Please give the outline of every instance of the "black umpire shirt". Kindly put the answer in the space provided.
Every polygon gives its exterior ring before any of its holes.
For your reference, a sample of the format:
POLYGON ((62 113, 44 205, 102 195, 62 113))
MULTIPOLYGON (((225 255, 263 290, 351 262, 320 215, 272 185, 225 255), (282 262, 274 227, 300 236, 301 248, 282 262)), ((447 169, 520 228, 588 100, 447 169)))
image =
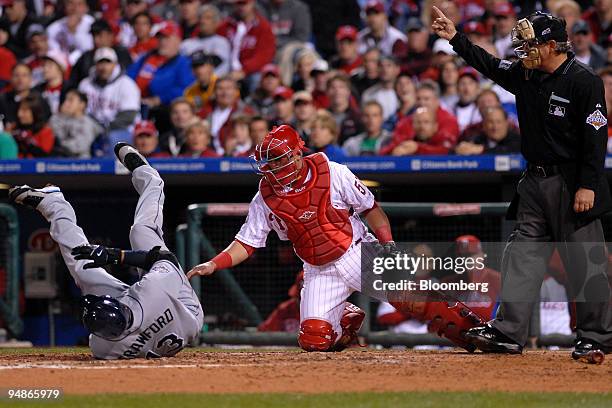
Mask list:
POLYGON ((564 173, 569 188, 573 190, 582 187, 594 190, 596 194, 596 208, 588 212, 592 216, 596 216, 611 206, 611 201, 604 169, 607 144, 607 110, 605 102, 603 82, 591 69, 578 61, 572 53, 568 53, 568 59, 554 72, 549 74, 539 70, 526 70, 520 61, 513 62, 496 58, 481 48, 471 43, 463 33, 458 32, 450 42, 454 49, 467 63, 516 96, 516 102, 521 135, 521 152, 529 163, 539 165, 560 165, 571 168, 570 175, 564 173))

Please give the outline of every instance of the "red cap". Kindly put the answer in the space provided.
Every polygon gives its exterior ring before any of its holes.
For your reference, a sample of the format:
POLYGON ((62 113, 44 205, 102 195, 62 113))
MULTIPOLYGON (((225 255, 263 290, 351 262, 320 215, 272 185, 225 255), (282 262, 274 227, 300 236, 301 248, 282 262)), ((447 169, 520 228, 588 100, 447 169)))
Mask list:
POLYGON ((493 12, 494 16, 515 16, 516 14, 511 4, 507 2, 503 2, 495 5, 494 8, 493 12))
POLYGON ((352 41, 354 41, 357 39, 358 33, 357 29, 353 26, 349 25, 343 25, 338 28, 336 32, 335 37, 337 41, 340 41, 348 39, 352 41))
POLYGON ((470 66, 467 66, 460 69, 458 78, 460 79, 464 76, 471 76, 476 82, 480 81, 480 76, 477 70, 470 66))
POLYGON ((273 75, 277 77, 280 77, 280 72, 278 66, 274 64, 266 64, 261 70, 261 76, 264 77, 267 75, 273 75))
POLYGON ((293 94, 294 93, 292 89, 284 86, 279 86, 275 91, 273 97, 275 99, 279 98, 280 99, 289 100, 292 98, 293 94))
POLYGON ((375 11, 379 13, 381 13, 385 12, 385 7, 383 2, 379 0, 369 0, 366 4, 365 9, 366 13, 369 11, 375 11))
POLYGON ((456 246, 456 255, 471 255, 483 252, 481 242, 476 236, 472 235, 463 235, 456 238, 455 242, 456 246))
POLYGON ((156 35, 171 36, 176 36, 182 39, 182 29, 178 24, 171 20, 167 20, 160 23, 157 30, 156 35))
POLYGON ((488 35, 487 30, 484 24, 476 21, 472 21, 465 23, 463 27, 463 32, 466 34, 473 34, 488 35))
POLYGON ((154 123, 150 121, 146 120, 136 123, 136 124, 134 128, 133 134, 135 137, 142 134, 157 135, 158 132, 154 123))
POLYGON ((12 6, 14 4, 14 0, 0 0, 0 6, 9 7, 7 6, 12 6))

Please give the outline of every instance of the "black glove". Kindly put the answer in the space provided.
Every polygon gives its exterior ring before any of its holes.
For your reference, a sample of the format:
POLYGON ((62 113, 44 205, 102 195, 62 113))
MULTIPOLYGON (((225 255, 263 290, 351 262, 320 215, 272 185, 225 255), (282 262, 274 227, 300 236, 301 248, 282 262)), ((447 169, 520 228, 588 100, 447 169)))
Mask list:
POLYGON ((394 241, 389 241, 383 244, 382 245, 383 256, 394 256, 403 252, 399 249, 394 241))
POLYGON ((86 259, 94 261, 84 265, 84 269, 88 269, 110 265, 116 265, 120 264, 121 258, 121 250, 116 248, 108 248, 101 245, 83 245, 72 249, 71 253, 77 261, 86 259))

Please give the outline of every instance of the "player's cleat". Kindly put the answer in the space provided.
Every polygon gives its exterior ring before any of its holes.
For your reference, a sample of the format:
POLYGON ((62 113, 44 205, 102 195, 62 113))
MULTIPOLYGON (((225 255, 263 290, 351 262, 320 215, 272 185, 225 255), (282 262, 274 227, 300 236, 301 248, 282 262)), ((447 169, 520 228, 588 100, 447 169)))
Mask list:
POLYGON ((585 338, 581 338, 576 341, 574 352, 573 350, 572 355, 572 359, 592 364, 602 364, 605 358, 605 354, 610 353, 611 351, 598 342, 585 338))
POLYGON ((35 209, 48 194, 61 192, 59 187, 50 185, 43 188, 37 189, 31 187, 27 185, 20 186, 15 186, 9 190, 9 200, 16 203, 35 209))
POLYGON ((483 352, 488 353, 522 354, 523 347, 499 331, 488 324, 482 326, 476 327, 469 329, 464 336, 474 345, 483 352))
POLYGON ((115 145, 114 150, 115 154, 117 158, 128 170, 133 171, 137 168, 141 166, 149 164, 145 158, 132 146, 124 142, 120 142, 115 145))

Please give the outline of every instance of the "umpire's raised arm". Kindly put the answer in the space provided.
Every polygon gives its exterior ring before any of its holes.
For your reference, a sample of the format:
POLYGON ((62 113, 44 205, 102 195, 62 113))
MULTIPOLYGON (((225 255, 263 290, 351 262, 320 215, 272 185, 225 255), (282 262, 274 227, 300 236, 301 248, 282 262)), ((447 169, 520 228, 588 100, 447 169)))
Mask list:
POLYGON ((432 26, 433 31, 440 37, 449 41, 453 48, 467 63, 492 80, 510 92, 514 93, 515 85, 522 75, 523 69, 520 63, 513 64, 509 61, 500 59, 490 54, 482 48, 471 43, 463 33, 457 32, 453 22, 448 19, 436 6, 432 6, 437 16, 433 21, 432 26))

